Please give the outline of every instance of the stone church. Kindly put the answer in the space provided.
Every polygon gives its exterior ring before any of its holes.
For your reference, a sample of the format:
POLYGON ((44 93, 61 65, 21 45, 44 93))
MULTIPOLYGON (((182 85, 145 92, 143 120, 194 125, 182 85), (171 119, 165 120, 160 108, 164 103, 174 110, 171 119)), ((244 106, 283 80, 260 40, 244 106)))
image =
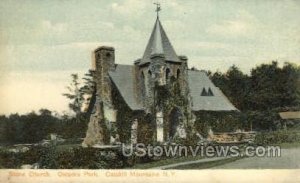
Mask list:
POLYGON ((187 139, 197 132, 194 128, 194 124, 197 118, 194 114, 199 111, 238 111, 217 86, 213 84, 205 72, 188 68, 188 57, 181 55, 177 55, 158 17, 157 18, 155 24, 143 55, 142 57, 134 61, 133 65, 125 65, 117 64, 115 60, 115 49, 112 47, 102 46, 96 49, 93 53, 92 71, 94 80, 96 84, 96 88, 89 105, 92 110, 86 136, 83 142, 83 146, 107 145, 117 143, 136 143, 140 142, 149 143, 162 143, 173 142, 179 139, 187 139))

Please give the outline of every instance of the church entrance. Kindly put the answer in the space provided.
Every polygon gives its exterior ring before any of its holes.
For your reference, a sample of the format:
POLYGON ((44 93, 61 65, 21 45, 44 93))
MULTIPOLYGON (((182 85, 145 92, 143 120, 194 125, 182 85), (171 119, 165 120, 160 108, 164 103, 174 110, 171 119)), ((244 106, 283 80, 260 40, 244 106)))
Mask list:
POLYGON ((180 126, 182 122, 182 118, 183 116, 181 111, 178 107, 174 107, 176 108, 173 108, 169 115, 169 138, 172 139, 173 139, 176 134, 177 130, 179 126, 179 124, 180 126))

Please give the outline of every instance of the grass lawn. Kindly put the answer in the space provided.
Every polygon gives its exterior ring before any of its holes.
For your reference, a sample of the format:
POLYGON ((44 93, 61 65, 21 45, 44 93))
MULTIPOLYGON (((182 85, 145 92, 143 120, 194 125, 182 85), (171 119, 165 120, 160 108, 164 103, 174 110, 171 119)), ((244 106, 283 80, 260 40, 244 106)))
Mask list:
POLYGON ((295 142, 291 143, 282 143, 277 145, 280 146, 280 147, 285 149, 294 148, 299 148, 300 146, 300 142, 295 142))

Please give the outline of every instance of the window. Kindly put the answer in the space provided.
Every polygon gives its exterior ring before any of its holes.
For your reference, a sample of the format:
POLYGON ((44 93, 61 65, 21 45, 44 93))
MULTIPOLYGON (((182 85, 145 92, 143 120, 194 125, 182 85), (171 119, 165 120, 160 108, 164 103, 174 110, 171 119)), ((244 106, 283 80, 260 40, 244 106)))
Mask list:
POLYGON ((208 94, 205 88, 203 88, 201 94, 201 96, 207 96, 208 94))
POLYGON ((142 96, 145 96, 146 93, 145 92, 146 88, 145 77, 143 72, 141 72, 141 90, 142 96))
POLYGON ((166 70, 166 82, 169 78, 170 74, 170 69, 168 67, 166 70))
POLYGON ((106 57, 110 57, 111 55, 108 51, 106 54, 106 57))
POLYGON ((209 86, 208 91, 204 88, 202 89, 201 96, 214 96, 212 91, 210 87, 209 86))
POLYGON ((210 87, 209 86, 208 92, 208 96, 214 96, 210 87))
POLYGON ((143 85, 145 80, 144 72, 141 72, 141 78, 143 82, 143 85))
POLYGON ((177 78, 180 78, 180 69, 177 69, 177 78))

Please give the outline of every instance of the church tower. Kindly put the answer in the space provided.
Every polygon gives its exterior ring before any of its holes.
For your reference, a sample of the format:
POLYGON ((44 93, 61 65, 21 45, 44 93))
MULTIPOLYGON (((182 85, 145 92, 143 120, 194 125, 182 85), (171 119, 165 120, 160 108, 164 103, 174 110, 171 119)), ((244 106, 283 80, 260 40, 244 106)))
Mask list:
POLYGON ((180 80, 180 88, 183 89, 184 87, 184 79, 186 78, 187 60, 187 56, 177 56, 177 55, 164 30, 159 19, 157 17, 154 27, 147 45, 143 56, 136 64, 140 70, 141 76, 145 78, 145 98, 151 97, 151 93, 150 90, 154 87, 155 83, 160 86, 163 86, 169 84, 171 78, 180 80))
POLYGON ((177 56, 177 55, 160 21, 159 16, 157 16, 150 38, 148 42, 142 58, 135 62, 136 69, 139 73, 141 80, 140 84, 141 90, 141 100, 146 112, 151 113, 155 115, 156 135, 156 139, 159 143, 165 141, 173 137, 174 133, 168 129, 172 128, 179 125, 179 122, 173 125, 169 123, 175 119, 170 120, 173 117, 167 117, 175 107, 179 118, 187 118, 183 116, 183 112, 187 108, 182 104, 177 103, 172 106, 166 107, 159 98, 159 96, 163 96, 163 93, 167 94, 168 93, 173 94, 177 89, 177 94, 181 96, 188 96, 187 73, 187 56, 177 56), (158 88, 165 89, 163 91, 158 88), (177 85, 174 87, 175 82, 177 85))

